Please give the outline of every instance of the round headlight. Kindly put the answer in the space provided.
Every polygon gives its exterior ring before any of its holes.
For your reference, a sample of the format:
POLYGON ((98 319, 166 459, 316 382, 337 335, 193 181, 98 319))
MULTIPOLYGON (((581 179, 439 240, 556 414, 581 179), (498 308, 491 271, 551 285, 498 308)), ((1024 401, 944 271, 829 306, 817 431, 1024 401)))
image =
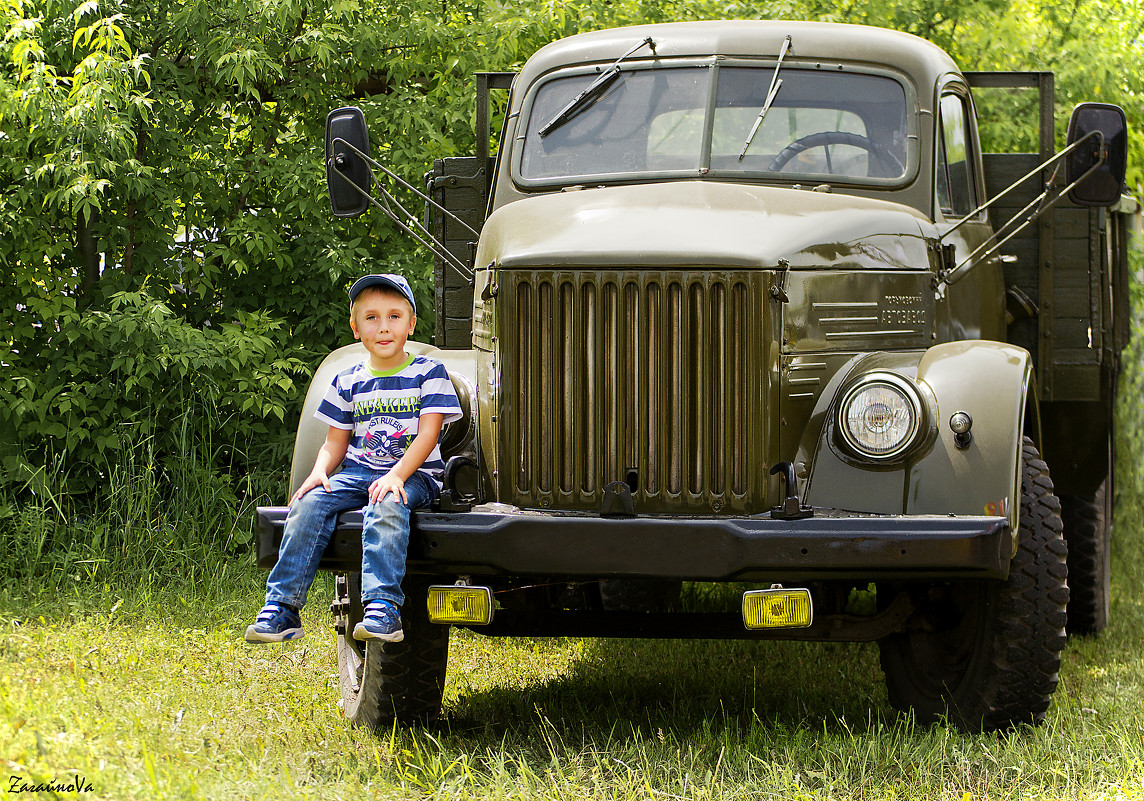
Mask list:
POLYGON ((914 393, 908 390, 904 384, 894 380, 879 378, 861 383, 849 391, 840 406, 839 425, 844 441, 859 455, 874 459, 890 459, 902 453, 912 445, 920 426, 920 404, 914 393))

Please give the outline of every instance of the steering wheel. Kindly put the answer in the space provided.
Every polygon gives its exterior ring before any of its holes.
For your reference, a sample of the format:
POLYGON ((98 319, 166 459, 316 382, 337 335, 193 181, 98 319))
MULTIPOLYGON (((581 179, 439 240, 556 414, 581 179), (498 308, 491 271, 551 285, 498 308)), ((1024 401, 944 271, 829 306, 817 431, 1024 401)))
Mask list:
POLYGON ((769 166, 767 171, 778 172, 798 154, 808 149, 819 147, 825 148, 831 145, 848 145, 864 149, 887 170, 884 177, 900 176, 904 170, 899 160, 883 145, 862 135, 843 131, 825 131, 799 137, 777 154, 769 166))

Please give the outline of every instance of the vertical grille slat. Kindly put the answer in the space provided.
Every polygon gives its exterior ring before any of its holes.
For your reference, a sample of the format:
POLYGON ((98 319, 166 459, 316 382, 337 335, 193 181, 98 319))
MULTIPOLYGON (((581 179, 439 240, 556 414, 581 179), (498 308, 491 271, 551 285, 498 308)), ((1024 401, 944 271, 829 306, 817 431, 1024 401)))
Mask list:
MULTIPOLYGON (((730 482, 731 491, 739 495, 746 490, 748 449, 744 440, 745 430, 741 421, 736 431, 729 426, 726 431, 729 452, 732 456, 730 482)), ((741 386, 749 379, 746 367, 751 357, 749 338, 744 337, 731 346, 731 357, 729 361, 728 381, 731 386, 741 386)), ((731 332, 747 331, 750 323, 761 326, 762 320, 753 320, 748 313, 748 291, 743 284, 735 284, 729 324, 731 332)), ((742 393, 730 392, 729 396, 727 420, 743 421, 748 419, 748 409, 750 405, 742 393)))
POLYGON ((644 383, 641 374, 645 357, 640 351, 639 318, 638 303, 640 290, 634 281, 624 281, 623 292, 624 367, 621 372, 624 382, 623 402, 624 406, 623 424, 624 433, 622 470, 626 481, 628 470, 640 470, 638 442, 641 419, 640 408, 646 401, 643 390, 644 383))
POLYGON ((684 357, 684 371, 687 376, 687 383, 684 388, 685 418, 687 422, 688 440, 685 445, 687 457, 685 463, 687 472, 684 485, 693 494, 699 494, 703 485, 703 462, 706 452, 704 437, 706 420, 709 413, 706 379, 708 354, 702 346, 709 340, 704 330, 706 317, 702 303, 701 287, 694 283, 689 285, 685 294, 687 322, 684 357))
POLYGON ((530 314, 532 309, 531 288, 527 283, 522 283, 517 287, 518 305, 518 316, 517 337, 518 357, 515 362, 516 392, 509 402, 516 407, 519 420, 518 429, 518 446, 516 456, 517 468, 515 472, 518 493, 527 493, 530 489, 529 483, 530 479, 529 470, 532 457, 532 443, 531 436, 534 429, 532 423, 530 411, 530 401, 534 396, 531 378, 532 372, 530 368, 533 361, 532 344, 532 328, 530 322, 530 314))
POLYGON ((509 501, 521 506, 598 511, 604 484, 626 480, 637 470, 636 503, 639 512, 709 513, 713 511, 756 512, 766 509, 765 399, 770 378, 758 360, 767 352, 763 340, 769 328, 764 274, 689 272, 647 274, 635 271, 556 272, 514 270, 501 286, 511 286, 510 313, 501 318, 505 365, 502 406, 508 420, 501 452, 514 461, 509 501))
MULTIPOLYGON (((550 439, 543 436, 543 432, 553 430, 555 422, 555 408, 560 392, 544 391, 537 400, 538 427, 534 434, 537 443, 535 465, 538 472, 539 487, 544 492, 551 492, 553 488, 553 462, 555 450, 550 439)), ((545 282, 536 286, 539 310, 536 319, 536 336, 539 359, 539 387, 552 388, 554 377, 553 363, 555 358, 553 351, 554 335, 552 300, 552 284, 545 282)))
POLYGON ((596 491, 594 480, 598 464, 596 444, 598 440, 598 405, 595 401, 598 383, 596 351, 596 294, 594 285, 585 285, 582 289, 583 299, 581 322, 583 347, 580 352, 584 381, 584 389, 581 397, 579 410, 583 420, 583 440, 566 445, 575 451, 583 448, 583 458, 578 465, 582 492, 589 494, 596 491))
POLYGON ((735 425, 729 415, 727 406, 728 390, 727 382, 728 338, 729 334, 726 304, 726 288, 724 284, 716 284, 711 287, 711 345, 712 363, 710 373, 712 400, 711 404, 712 414, 710 431, 711 453, 711 490, 718 495, 724 494, 727 483, 727 462, 731 445, 726 435, 735 425))
POLYGON ((651 281, 644 291, 644 346, 641 350, 644 355, 644 379, 646 388, 647 408, 641 422, 641 449, 645 459, 640 468, 645 476, 643 486, 648 494, 657 494, 664 483, 661 467, 661 443, 658 434, 662 427, 661 412, 663 407, 661 343, 661 316, 662 298, 659 284, 651 281))
POLYGON ((668 319, 664 328, 669 368, 667 379, 668 392, 667 411, 671 421, 669 471, 667 485, 670 493, 679 494, 683 487, 683 474, 685 426, 682 411, 685 401, 682 392, 684 384, 682 342, 684 338, 683 310, 680 284, 673 283, 668 286, 668 319))
POLYGON ((619 342, 617 296, 615 284, 609 281, 602 285, 603 302, 601 312, 602 327, 598 353, 604 354, 601 360, 602 394, 604 402, 601 409, 601 442, 604 472, 601 477, 601 487, 619 475, 618 455, 619 397, 618 372, 619 350, 622 346, 619 342))
POLYGON ((561 390, 558 394, 561 407, 560 420, 561 428, 574 446, 562 448, 553 447, 555 463, 559 465, 560 489, 564 495, 572 493, 576 480, 575 465, 578 461, 576 455, 582 436, 582 427, 575 424, 575 411, 578 401, 578 392, 575 372, 577 361, 575 357, 574 338, 566 333, 575 331, 575 321, 573 301, 573 287, 566 283, 560 285, 559 317, 554 338, 561 350, 561 360, 557 374, 562 378, 561 390))

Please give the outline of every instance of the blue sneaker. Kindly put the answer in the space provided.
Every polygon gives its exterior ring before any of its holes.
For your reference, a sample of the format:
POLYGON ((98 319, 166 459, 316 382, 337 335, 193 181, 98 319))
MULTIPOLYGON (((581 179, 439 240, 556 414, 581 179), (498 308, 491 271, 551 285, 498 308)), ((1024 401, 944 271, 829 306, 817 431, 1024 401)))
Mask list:
POLYGON ((353 633, 354 639, 359 640, 377 639, 389 642, 400 642, 404 639, 399 612, 394 605, 386 601, 370 601, 365 608, 364 619, 355 626, 353 633))
POLYGON ((302 638, 304 633, 298 611, 290 606, 276 602, 270 602, 263 607, 255 622, 247 627, 245 634, 246 641, 259 643, 284 641, 302 638))

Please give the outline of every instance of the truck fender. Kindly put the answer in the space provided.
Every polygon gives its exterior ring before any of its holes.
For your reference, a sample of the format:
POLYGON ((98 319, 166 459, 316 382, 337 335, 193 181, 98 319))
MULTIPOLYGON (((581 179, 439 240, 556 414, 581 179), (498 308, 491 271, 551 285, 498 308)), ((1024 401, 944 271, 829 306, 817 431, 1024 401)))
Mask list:
MULTIPOLYGON (((316 418, 315 414, 324 396, 337 374, 353 367, 368 358, 368 353, 362 343, 358 342, 333 350, 321 363, 315 372, 308 387, 295 439, 288 498, 292 496, 311 471, 329 428, 328 424, 316 418)), ((476 402, 476 378, 475 355, 472 350, 442 350, 420 342, 407 341, 405 351, 411 355, 423 355, 443 363, 448 371, 462 408, 463 418, 447 426, 441 437, 442 456, 446 458, 475 448, 475 423, 473 413, 476 402)))
POLYGON ((923 352, 878 353, 855 358, 831 381, 811 419, 816 430, 807 431, 797 460, 808 467, 804 501, 812 506, 882 514, 1006 516, 1015 533, 1020 503, 1020 454, 1028 400, 1034 391, 1031 356, 1022 348, 992 341, 967 341, 937 345, 923 352), (915 385, 925 407, 919 445, 900 461, 876 464, 853 458, 837 441, 834 421, 843 390, 864 374, 874 371, 893 373, 915 385), (973 419, 972 438, 967 448, 958 448, 948 420, 957 411, 967 412, 973 419))
POLYGON ((999 342, 965 341, 936 346, 928 350, 918 363, 917 380, 929 387, 937 405, 935 417, 937 436, 933 446, 910 465, 905 511, 910 514, 962 514, 1007 516, 1011 530, 1016 536, 1020 503, 1022 441, 1033 384, 1033 364, 1029 353, 1022 348, 999 342), (973 420, 969 446, 959 449, 948 421, 958 411, 967 412, 973 420))

